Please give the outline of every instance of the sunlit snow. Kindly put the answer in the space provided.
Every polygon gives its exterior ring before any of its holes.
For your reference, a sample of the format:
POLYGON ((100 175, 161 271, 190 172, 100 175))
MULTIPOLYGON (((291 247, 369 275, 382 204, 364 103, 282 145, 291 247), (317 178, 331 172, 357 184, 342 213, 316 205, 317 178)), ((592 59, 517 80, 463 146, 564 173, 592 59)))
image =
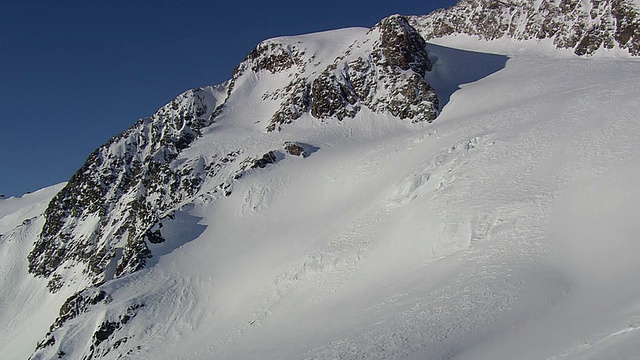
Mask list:
MULTIPOLYGON (((127 358, 164 359, 631 359, 640 354, 640 268, 639 255, 640 167, 640 61, 602 56, 583 59, 546 48, 544 44, 479 43, 470 38, 450 37, 427 46, 435 65, 427 77, 445 105, 441 114, 432 124, 416 124, 363 110, 354 119, 319 121, 306 115, 278 132, 266 133, 253 122, 261 113, 272 114, 269 103, 260 102, 261 93, 275 84, 263 73, 242 80, 235 91, 246 91, 245 103, 230 103, 231 110, 180 156, 184 157, 239 148, 259 155, 288 141, 299 141, 318 149, 306 158, 291 156, 239 179, 230 197, 205 198, 183 207, 174 220, 164 223, 165 244, 149 246, 155 255, 149 268, 103 285, 114 300, 101 311, 79 316, 60 341, 69 359, 85 351, 99 317, 140 302, 146 305, 121 333, 130 340, 106 359, 127 353, 127 358), (480 52, 487 45, 492 53, 480 52)), ((26 274, 26 258, 42 224, 41 213, 60 186, 22 197, 0 200, 0 359, 28 358, 73 289, 52 295, 45 290, 46 281, 26 274)), ((343 43, 362 33, 359 28, 304 37, 306 49, 332 54, 327 37, 338 36, 343 43)), ((277 41, 299 41, 295 36, 277 41)))

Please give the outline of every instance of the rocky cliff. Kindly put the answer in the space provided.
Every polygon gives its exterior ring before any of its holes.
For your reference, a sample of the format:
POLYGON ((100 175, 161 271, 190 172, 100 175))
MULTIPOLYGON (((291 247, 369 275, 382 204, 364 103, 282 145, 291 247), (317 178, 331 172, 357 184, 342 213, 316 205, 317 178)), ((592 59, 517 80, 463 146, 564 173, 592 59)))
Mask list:
POLYGON ((474 35, 485 40, 494 40, 505 36, 518 40, 551 39, 557 48, 571 49, 578 55, 591 55, 600 49, 620 48, 635 56, 640 56, 640 10, 637 3, 631 0, 461 0, 454 7, 437 11, 425 16, 410 17, 410 22, 426 40, 454 34, 474 35))
POLYGON ((438 113, 438 101, 435 92, 424 80, 425 74, 432 66, 425 49, 425 41, 403 16, 391 16, 377 24, 362 38, 350 44, 332 61, 327 62, 306 51, 303 44, 287 42, 282 39, 268 40, 258 45, 234 71, 231 92, 238 79, 251 73, 287 74, 288 78, 284 85, 264 94, 263 99, 278 102, 278 108, 270 117, 266 127, 267 131, 273 131, 285 124, 289 124, 308 112, 316 119, 353 117, 363 106, 377 113, 388 112, 397 117, 414 121, 433 121, 438 113))
POLYGON ((199 136, 202 129, 210 124, 210 116, 226 92, 226 84, 215 87, 206 87, 187 91, 159 110, 149 118, 141 119, 130 128, 93 152, 82 167, 72 177, 67 184, 51 201, 45 213, 46 221, 38 241, 29 256, 29 269, 34 275, 48 277, 50 290, 55 291, 63 285, 67 277, 64 267, 81 266, 90 283, 97 284, 123 274, 135 271, 143 267, 150 254, 144 238, 148 228, 160 218, 170 212, 177 203, 195 194, 202 182, 203 173, 193 164, 172 164, 173 159, 199 136))

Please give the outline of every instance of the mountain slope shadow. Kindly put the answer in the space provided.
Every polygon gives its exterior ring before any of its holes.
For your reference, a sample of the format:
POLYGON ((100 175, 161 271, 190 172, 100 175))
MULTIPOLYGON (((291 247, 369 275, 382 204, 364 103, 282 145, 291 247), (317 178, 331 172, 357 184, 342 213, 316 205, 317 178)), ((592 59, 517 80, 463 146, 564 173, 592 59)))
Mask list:
POLYGON ((155 235, 145 236, 151 252, 152 258, 147 261, 147 266, 152 266, 156 264, 162 256, 169 254, 183 245, 196 239, 204 232, 207 226, 199 223, 202 218, 191 214, 192 206, 186 206, 179 210, 176 210, 172 216, 162 219, 160 223, 153 227, 155 235))
POLYGON ((438 96, 441 112, 448 103, 453 93, 460 89, 461 84, 466 84, 474 82, 484 78, 505 68, 507 62, 510 57, 503 55, 491 54, 451 48, 430 43, 426 43, 430 59, 434 64, 433 70, 427 73, 426 78, 427 82, 435 89, 438 96))

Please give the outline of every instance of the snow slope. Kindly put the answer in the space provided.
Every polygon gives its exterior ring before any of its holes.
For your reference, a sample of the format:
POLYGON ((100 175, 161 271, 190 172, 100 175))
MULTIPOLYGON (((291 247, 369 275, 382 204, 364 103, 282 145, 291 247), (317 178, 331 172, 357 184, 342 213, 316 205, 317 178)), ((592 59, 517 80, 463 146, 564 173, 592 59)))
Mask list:
MULTIPOLYGON (((102 355, 108 359, 256 359, 634 359, 640 351, 640 265, 635 258, 640 246, 637 241, 640 168, 638 161, 640 126, 640 60, 550 56, 536 44, 495 47, 493 55, 465 49, 459 38, 443 38, 427 46, 435 68, 426 76, 444 106, 436 122, 415 124, 363 109, 352 119, 319 121, 306 114, 278 132, 265 132, 252 121, 261 111, 260 93, 266 73, 245 79, 248 100, 203 130, 203 134, 178 156, 185 161, 204 154, 225 154, 233 149, 257 156, 276 148, 278 162, 248 171, 235 181, 229 197, 207 192, 163 222, 164 243, 149 245, 154 257, 148 268, 101 285, 109 298, 54 332, 55 344, 36 352, 33 358, 78 358, 91 351, 93 332, 105 322, 130 317, 107 340, 119 346, 102 355), (286 140, 304 144, 311 154, 306 158, 289 155, 280 148, 286 140)), ((27 276, 25 257, 42 224, 43 203, 57 188, 20 199, 1 200, 0 358, 28 358, 72 290, 47 294, 44 281, 27 276), (25 229, 14 226, 28 218, 35 218, 25 229)), ((212 189, 217 183, 213 180, 202 187, 212 189)))
POLYGON ((495 41, 504 37, 521 41, 536 41, 543 40, 557 49, 567 49, 580 56, 590 56, 600 52, 614 49, 621 54, 640 56, 640 9, 637 0, 617 0, 613 1, 583 0, 544 1, 540 0, 504 0, 500 1, 482 0, 460 0, 452 8, 438 10, 426 15, 410 17, 410 21, 426 40, 457 34, 473 35, 485 40, 495 41))
POLYGON ((53 296, 46 288, 46 280, 33 278, 28 272, 25 260, 42 225, 41 215, 53 195, 61 189, 64 184, 60 184, 18 197, 14 197, 0 200, 0 354, 2 358, 10 359, 27 358, 34 348, 35 343, 43 337, 49 326, 57 316, 58 309, 64 300, 61 296, 53 296))
MULTIPOLYGON (((437 123, 422 129, 365 117, 324 129, 305 140, 321 149, 302 163, 283 162, 280 167, 254 177, 224 202, 191 210, 208 229, 174 256, 189 259, 189 265, 168 258, 158 265, 188 281, 194 295, 191 311, 198 316, 177 323, 193 327, 193 335, 178 337, 169 358, 395 358, 421 359, 468 358, 631 358, 638 353, 639 266, 631 254, 636 254, 634 215, 639 194, 632 185, 637 177, 637 114, 640 109, 637 61, 558 59, 510 54, 505 69, 454 92, 437 123)), ((485 55, 431 46, 441 65, 432 76, 487 60, 485 55)))

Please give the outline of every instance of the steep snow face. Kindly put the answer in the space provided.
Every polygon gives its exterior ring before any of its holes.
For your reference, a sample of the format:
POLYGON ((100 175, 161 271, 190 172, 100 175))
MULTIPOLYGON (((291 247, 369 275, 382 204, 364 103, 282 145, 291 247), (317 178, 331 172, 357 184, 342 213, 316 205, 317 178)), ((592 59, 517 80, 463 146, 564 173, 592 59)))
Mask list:
MULTIPOLYGON (((514 48, 499 56, 450 48, 444 39, 427 47, 433 66, 426 79, 448 97, 437 122, 415 124, 362 107, 352 118, 329 118, 320 123, 309 112, 273 133, 246 120, 260 105, 260 96, 242 106, 228 106, 174 162, 183 163, 194 158, 224 156, 233 148, 240 154, 228 166, 202 182, 200 195, 172 212, 151 230, 165 241, 147 244, 153 256, 145 269, 72 295, 47 295, 63 306, 33 354, 34 359, 67 358, 268 359, 385 359, 550 359, 633 358, 639 351, 640 292, 635 219, 640 195, 634 188, 640 176, 637 163, 640 103, 640 61, 629 60, 552 58, 514 48), (285 143, 296 143, 304 152, 289 152, 285 143), (223 192, 218 186, 223 178, 230 182, 223 192)), ((3 347, 22 358, 30 355, 15 337, 3 347)), ((0 340, 16 325, 1 327, 0 340)), ((32 243, 42 222, 25 239, 32 243)))
POLYGON ((488 1, 484 0, 463 0, 451 8, 434 12, 428 15, 410 18, 411 24, 420 31, 426 40, 454 34, 476 35, 485 40, 494 40, 506 36, 517 40, 544 39, 551 39, 557 48, 571 49, 578 55, 591 55, 600 49, 620 48, 634 56, 640 56, 640 8, 636 0, 615 0, 611 1, 589 0, 536 1, 530 0, 488 1))

